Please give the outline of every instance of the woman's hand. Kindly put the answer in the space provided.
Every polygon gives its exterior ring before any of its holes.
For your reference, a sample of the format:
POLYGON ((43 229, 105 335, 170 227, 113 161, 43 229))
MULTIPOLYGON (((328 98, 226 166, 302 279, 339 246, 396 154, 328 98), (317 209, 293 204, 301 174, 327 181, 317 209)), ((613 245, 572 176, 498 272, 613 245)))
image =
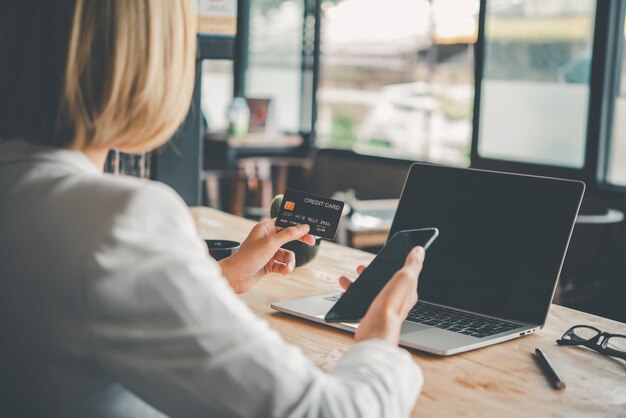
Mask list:
MULTIPOLYGON (((423 264, 425 253, 423 247, 415 247, 407 256, 403 268, 398 270, 373 301, 360 323, 354 338, 359 341, 374 338, 384 339, 394 344, 398 344, 401 327, 409 312, 417 302, 417 289, 418 279, 423 264)), ((347 277, 343 276, 339 278, 340 285, 346 290, 352 283, 347 277)), ((366 266, 359 266, 356 273, 361 274, 366 266)))
POLYGON ((308 235, 309 226, 305 224, 278 230, 273 220, 259 223, 254 227, 237 252, 219 262, 223 274, 236 293, 244 293, 250 289, 265 275, 271 272, 287 275, 295 269, 295 254, 291 251, 279 248, 290 241, 299 240, 309 245, 315 245, 314 236, 308 235))

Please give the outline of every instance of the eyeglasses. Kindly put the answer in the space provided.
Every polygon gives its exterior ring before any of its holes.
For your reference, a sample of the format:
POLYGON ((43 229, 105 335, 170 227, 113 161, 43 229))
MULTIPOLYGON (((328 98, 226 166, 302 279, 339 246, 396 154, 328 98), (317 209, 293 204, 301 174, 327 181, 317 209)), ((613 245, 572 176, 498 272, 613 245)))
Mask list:
POLYGON ((556 341, 558 345, 571 345, 576 346, 581 345, 607 356, 620 358, 626 360, 626 335, 614 334, 607 333, 588 325, 577 325, 566 331, 560 339, 556 341))

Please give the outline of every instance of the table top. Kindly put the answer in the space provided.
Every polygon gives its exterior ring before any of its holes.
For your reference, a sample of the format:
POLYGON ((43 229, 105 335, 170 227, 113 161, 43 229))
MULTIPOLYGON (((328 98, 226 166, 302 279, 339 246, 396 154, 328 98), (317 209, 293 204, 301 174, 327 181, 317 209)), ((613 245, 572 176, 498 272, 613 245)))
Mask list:
MULTIPOLYGON (((559 306, 553 304, 546 326, 538 333, 474 351, 447 357, 438 357, 412 350, 414 360, 421 366, 425 377, 425 385, 412 413, 412 417, 457 416, 510 416, 561 417, 596 416, 626 417, 626 362, 602 356, 583 347, 559 347, 555 342, 569 327, 579 324, 588 324, 611 333, 626 333, 625 324, 559 306), (560 392, 553 389, 536 364, 533 355, 535 347, 540 347, 569 386, 560 392)), ((269 275, 242 297, 255 313, 266 320, 290 343, 297 345, 322 369, 328 370, 355 341, 351 334, 318 324, 273 311, 269 305, 277 301, 340 291, 337 280, 342 273, 354 278, 356 265, 370 262, 374 255, 324 241, 317 258, 309 264, 298 268, 289 276, 269 275)), ((207 208, 191 208, 201 235, 206 239, 231 239, 241 241, 245 238, 253 225, 251 221, 207 208)))

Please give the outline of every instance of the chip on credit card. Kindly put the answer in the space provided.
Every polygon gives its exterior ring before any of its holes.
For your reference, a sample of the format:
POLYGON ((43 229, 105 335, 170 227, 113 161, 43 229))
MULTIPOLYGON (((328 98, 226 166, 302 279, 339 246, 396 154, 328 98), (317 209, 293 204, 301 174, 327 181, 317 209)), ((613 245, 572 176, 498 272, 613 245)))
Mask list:
POLYGON ((284 195, 282 203, 276 221, 276 225, 282 227, 288 227, 307 223, 310 227, 310 234, 331 240, 335 238, 339 222, 344 206, 344 202, 298 191, 292 190, 287 190, 284 195))

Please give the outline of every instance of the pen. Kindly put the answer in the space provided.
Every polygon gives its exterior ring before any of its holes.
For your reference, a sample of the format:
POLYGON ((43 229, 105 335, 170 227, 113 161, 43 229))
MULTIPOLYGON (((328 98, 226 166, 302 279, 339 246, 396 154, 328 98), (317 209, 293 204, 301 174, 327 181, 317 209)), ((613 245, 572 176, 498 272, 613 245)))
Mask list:
POLYGON ((540 348, 535 348, 535 355, 538 362, 547 377, 555 388, 560 390, 565 389, 566 385, 562 378, 558 374, 540 348))

